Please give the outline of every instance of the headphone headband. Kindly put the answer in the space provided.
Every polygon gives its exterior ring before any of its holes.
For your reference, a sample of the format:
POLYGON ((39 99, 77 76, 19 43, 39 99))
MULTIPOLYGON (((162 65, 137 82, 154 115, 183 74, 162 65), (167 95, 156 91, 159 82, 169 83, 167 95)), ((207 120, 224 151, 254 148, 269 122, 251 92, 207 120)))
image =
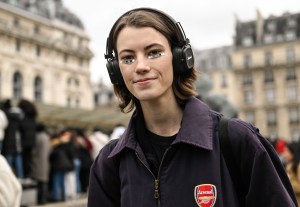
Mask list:
POLYGON ((128 11, 119 17, 112 27, 108 36, 106 46, 106 50, 105 59, 107 59, 107 63, 106 66, 112 83, 116 85, 125 85, 119 66, 119 64, 114 53, 114 44, 113 40, 116 28, 121 19, 126 16, 137 11, 144 11, 153 13, 159 15, 164 20, 168 21, 170 27, 175 30, 178 41, 175 45, 172 45, 173 63, 174 73, 178 74, 182 74, 192 70, 194 65, 194 59, 193 52, 188 40, 185 35, 184 31, 180 23, 175 21, 172 17, 165 13, 156 9, 148 8, 137 8, 128 11))
POLYGON ((183 46, 187 44, 189 44, 189 39, 187 39, 183 29, 180 23, 180 22, 175 21, 171 16, 164 12, 156 9, 145 7, 140 7, 142 8, 137 8, 130 10, 126 12, 118 18, 110 30, 108 38, 107 37, 106 50, 105 59, 112 59, 114 58, 113 51, 114 50, 113 45, 113 37, 115 30, 116 27, 118 23, 124 16, 128 15, 137 11, 145 11, 154 13, 164 17, 173 25, 175 26, 176 32, 179 37, 178 46, 183 46))

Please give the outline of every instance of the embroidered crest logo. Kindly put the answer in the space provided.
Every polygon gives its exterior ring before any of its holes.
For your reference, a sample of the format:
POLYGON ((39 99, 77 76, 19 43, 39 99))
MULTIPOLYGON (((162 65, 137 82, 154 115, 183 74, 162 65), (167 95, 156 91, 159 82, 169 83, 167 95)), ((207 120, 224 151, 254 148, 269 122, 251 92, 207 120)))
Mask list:
POLYGON ((217 191, 215 185, 209 184, 203 184, 195 187, 194 194, 195 200, 199 207, 213 207, 215 204, 217 196, 217 191))

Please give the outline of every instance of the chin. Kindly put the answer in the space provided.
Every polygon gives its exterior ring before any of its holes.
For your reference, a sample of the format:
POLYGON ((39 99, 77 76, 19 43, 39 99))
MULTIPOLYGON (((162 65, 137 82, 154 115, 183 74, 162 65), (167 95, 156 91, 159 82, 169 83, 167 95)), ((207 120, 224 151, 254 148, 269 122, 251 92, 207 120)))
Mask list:
POLYGON ((159 96, 158 95, 143 93, 145 94, 138 94, 134 96, 140 101, 152 101, 156 99, 158 99, 159 96))

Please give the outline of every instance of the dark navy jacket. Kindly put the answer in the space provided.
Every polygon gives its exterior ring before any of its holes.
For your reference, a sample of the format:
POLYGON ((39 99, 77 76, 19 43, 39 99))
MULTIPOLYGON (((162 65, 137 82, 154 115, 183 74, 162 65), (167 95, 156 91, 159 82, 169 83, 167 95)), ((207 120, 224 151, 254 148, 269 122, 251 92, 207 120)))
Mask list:
MULTIPOLYGON (((236 192, 220 149, 217 133, 220 114, 212 111, 203 103, 194 97, 187 102, 184 112, 181 128, 176 138, 164 156, 158 175, 152 173, 144 155, 135 137, 134 122, 135 116, 131 120, 127 129, 119 140, 113 140, 101 150, 91 169, 88 202, 88 207, 179 207, 234 207, 239 206, 236 192)), ((246 189, 246 207, 287 207, 298 206, 293 202, 296 200, 287 176, 273 148, 269 153, 263 144, 268 144, 253 126, 238 119, 231 119, 228 124, 229 136, 233 146, 233 152, 239 163, 239 167, 243 183, 246 189), (275 161, 271 162, 271 157, 275 157, 275 161)))

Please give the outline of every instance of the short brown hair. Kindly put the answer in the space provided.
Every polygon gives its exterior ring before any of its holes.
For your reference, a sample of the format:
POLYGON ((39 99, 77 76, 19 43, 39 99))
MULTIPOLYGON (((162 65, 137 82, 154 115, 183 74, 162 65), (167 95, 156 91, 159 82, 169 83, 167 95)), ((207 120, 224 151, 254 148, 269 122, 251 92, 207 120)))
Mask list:
MULTIPOLYGON (((178 46, 180 38, 178 31, 174 22, 166 15, 155 10, 154 11, 146 9, 137 9, 127 13, 120 18, 115 24, 113 28, 112 35, 112 44, 116 58, 117 60, 117 51, 116 44, 118 36, 121 30, 128 26, 133 27, 141 28, 142 27, 150 27, 156 30, 166 37, 172 49, 174 46, 178 46)), ((186 73, 178 75, 179 74, 174 73, 174 78, 172 86, 177 101, 180 105, 184 105, 187 99, 191 97, 196 95, 194 84, 197 78, 197 72, 194 67, 192 70, 186 73)), ((117 97, 119 98, 120 102, 119 106, 122 112, 127 113, 133 110, 139 102, 129 91, 124 85, 114 85, 114 90, 117 97)), ((173 64, 173 68, 175 67, 173 64)))

